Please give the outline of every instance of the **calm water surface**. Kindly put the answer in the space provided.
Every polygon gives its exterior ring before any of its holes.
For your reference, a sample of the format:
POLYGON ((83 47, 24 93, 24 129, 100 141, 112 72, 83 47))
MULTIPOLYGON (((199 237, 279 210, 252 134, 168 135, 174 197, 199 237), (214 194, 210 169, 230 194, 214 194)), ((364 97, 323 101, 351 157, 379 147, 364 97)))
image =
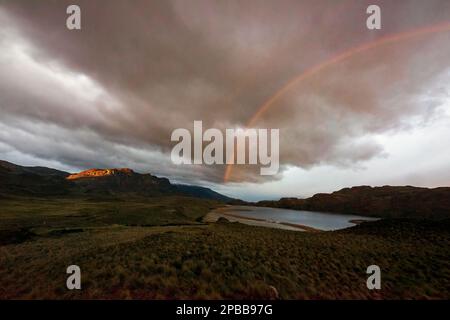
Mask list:
POLYGON ((349 222, 352 220, 358 220, 373 221, 378 219, 374 218, 352 215, 304 211, 284 209, 260 207, 242 206, 228 206, 222 213, 236 215, 243 217, 258 219, 263 219, 269 222, 275 223, 279 223, 281 222, 302 225, 322 230, 336 230, 353 226, 356 224, 349 222))

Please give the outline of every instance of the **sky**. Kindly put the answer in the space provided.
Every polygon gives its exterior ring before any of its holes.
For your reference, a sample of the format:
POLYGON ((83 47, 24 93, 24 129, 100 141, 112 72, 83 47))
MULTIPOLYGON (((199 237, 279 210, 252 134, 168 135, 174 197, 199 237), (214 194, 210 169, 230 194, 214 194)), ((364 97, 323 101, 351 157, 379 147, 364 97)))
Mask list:
POLYGON ((92 168, 130 167, 136 171, 167 177, 175 182, 204 185, 230 196, 248 200, 275 199, 282 197, 306 197, 319 192, 330 192, 346 187, 360 185, 411 185, 429 187, 450 186, 450 2, 446 0, 398 0, 394 1, 356 0, 281 0, 210 1, 204 0, 124 1, 76 0, 40 1, 0 0, 0 159, 23 165, 39 165, 74 172, 92 168), (280 172, 273 176, 261 176, 255 166, 234 166, 225 180, 225 165, 174 165, 169 155, 174 145, 170 138, 172 130, 179 128, 193 129, 193 120, 202 120, 204 128, 271 128, 280 129, 280 172), (72 3, 81 7, 81 30, 68 30, 66 9, 72 3), (381 30, 368 30, 366 7, 376 3, 381 9, 381 30))

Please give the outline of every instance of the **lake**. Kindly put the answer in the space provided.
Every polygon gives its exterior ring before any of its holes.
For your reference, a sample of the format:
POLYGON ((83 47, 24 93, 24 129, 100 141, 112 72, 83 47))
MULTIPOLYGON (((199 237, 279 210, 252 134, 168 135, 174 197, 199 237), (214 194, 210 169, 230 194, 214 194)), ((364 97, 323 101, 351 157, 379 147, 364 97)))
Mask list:
POLYGON ((354 226, 354 222, 365 221, 373 221, 379 219, 354 215, 341 214, 317 212, 294 210, 275 208, 244 206, 227 206, 211 211, 205 218, 205 222, 216 222, 221 216, 232 222, 237 221, 243 223, 252 225, 299 231, 311 231, 320 230, 325 231, 336 230, 354 226))

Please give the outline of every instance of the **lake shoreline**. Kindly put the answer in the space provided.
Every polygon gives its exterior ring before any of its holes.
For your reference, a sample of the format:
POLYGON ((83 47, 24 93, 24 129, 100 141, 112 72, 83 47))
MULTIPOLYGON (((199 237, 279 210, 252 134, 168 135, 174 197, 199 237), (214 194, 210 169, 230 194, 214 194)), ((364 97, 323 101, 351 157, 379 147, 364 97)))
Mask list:
POLYGON ((272 221, 263 219, 249 217, 241 216, 236 214, 226 213, 220 213, 225 216, 232 217, 245 220, 257 221, 282 225, 287 226, 293 227, 295 228, 302 229, 302 231, 315 232, 321 232, 324 230, 321 230, 307 226, 304 225, 291 223, 283 222, 272 221))
MULTIPOLYGON (((309 232, 315 233, 327 231, 332 231, 330 230, 322 229, 312 226, 304 224, 292 222, 293 221, 282 221, 277 217, 272 218, 262 217, 246 216, 245 212, 250 212, 255 215, 253 211, 258 209, 259 207, 254 208, 250 207, 233 206, 227 205, 227 206, 216 208, 214 209, 204 216, 203 221, 207 223, 217 222, 221 217, 231 222, 237 222, 249 225, 267 227, 286 230, 309 232), (242 215, 238 212, 243 212, 242 215)), ((350 225, 335 229, 341 229, 354 226, 372 220, 359 218, 351 219, 346 220, 350 225)), ((270 208, 265 207, 264 209, 282 210, 286 210, 288 209, 270 208)), ((301 216, 301 211, 297 213, 301 216)), ((314 213, 309 211, 308 214, 309 214, 314 213)), ((274 213, 275 217, 278 213, 274 213)), ((325 213, 317 213, 322 215, 325 213)))

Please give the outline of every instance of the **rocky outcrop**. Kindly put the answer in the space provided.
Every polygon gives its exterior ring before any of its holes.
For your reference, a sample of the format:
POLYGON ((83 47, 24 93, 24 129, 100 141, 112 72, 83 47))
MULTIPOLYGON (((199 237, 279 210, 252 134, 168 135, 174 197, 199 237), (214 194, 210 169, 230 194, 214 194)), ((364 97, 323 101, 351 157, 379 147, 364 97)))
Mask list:
POLYGON ((106 194, 129 193, 148 196, 176 193, 176 187, 170 183, 168 179, 154 176, 150 174, 139 174, 128 168, 115 168, 111 169, 91 169, 74 174, 69 175, 66 179, 76 184, 82 193, 91 194, 106 194))
POLYGON ((128 168, 120 168, 116 169, 91 169, 83 171, 79 173, 69 175, 67 178, 69 180, 74 180, 83 178, 96 177, 101 177, 115 175, 130 175, 134 174, 134 171, 128 168))

